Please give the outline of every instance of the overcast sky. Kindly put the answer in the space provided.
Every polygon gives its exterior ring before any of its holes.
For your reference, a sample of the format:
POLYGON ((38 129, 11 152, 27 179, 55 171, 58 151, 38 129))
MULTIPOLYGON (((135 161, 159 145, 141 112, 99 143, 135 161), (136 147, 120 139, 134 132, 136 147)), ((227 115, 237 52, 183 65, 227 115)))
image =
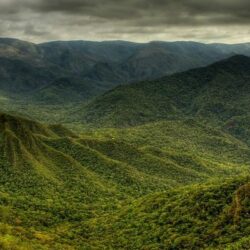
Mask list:
POLYGON ((163 40, 167 41, 180 40, 190 40, 206 42, 216 42, 233 43, 250 42, 250 0, 0 0, 0 37, 11 37, 36 42, 40 42, 52 40, 127 40, 140 42, 144 42, 154 40, 163 40))

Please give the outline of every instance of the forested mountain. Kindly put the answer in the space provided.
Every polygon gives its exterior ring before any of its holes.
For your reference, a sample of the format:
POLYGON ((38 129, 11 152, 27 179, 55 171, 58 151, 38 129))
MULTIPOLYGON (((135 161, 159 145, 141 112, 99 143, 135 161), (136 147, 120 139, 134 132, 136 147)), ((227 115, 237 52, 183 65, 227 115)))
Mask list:
POLYGON ((205 249, 209 250, 226 249, 234 250, 248 249, 250 241, 250 190, 249 186, 250 164, 250 107, 250 44, 229 45, 219 44, 203 44, 191 42, 152 42, 145 45, 120 41, 106 42, 88 42, 81 41, 34 44, 12 39, 0 39, 0 249, 8 250, 89 249, 205 249))

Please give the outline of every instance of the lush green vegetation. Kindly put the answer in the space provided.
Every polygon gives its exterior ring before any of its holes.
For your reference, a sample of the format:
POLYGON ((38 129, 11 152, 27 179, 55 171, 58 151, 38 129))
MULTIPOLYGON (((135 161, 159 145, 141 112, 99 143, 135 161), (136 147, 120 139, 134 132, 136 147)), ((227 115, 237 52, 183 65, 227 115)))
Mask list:
MULTIPOLYGON (((19 97, 15 99, 4 91, 0 93, 1 110, 0 117, 0 249, 209 249, 248 249, 250 241, 250 181, 249 114, 249 100, 250 62, 248 57, 237 56, 205 68, 197 69, 156 80, 118 87, 88 102, 80 103, 75 101, 91 95, 87 90, 96 94, 95 90, 86 85, 81 89, 83 82, 78 82, 77 78, 61 78, 49 85, 43 86, 32 96, 23 100, 19 97), (65 94, 66 88, 73 96, 65 94), (65 101, 61 105, 62 97, 65 101)), ((52 54, 50 60, 58 60, 58 56, 52 54)), ((35 46, 31 53, 38 53, 35 46)), ((77 64, 69 64, 73 69, 77 64)))
MULTIPOLYGON (((90 220, 91 224, 90 229, 92 246, 108 245, 115 249, 248 249, 250 229, 250 186, 248 178, 236 178, 231 180, 227 180, 218 184, 218 182, 202 185, 193 185, 186 188, 177 189, 173 191, 152 194, 142 198, 120 209, 114 214, 110 216, 105 215, 96 220, 90 220)), ((89 221, 86 226, 90 225, 89 221)))
POLYGON ((90 131, 77 135, 59 125, 45 125, 22 118, 1 113, 0 118, 1 151, 0 199, 1 233, 0 244, 3 249, 88 249, 119 248, 139 249, 143 247, 147 249, 160 249, 164 246, 168 249, 182 248, 213 247, 229 244, 247 244, 247 222, 248 210, 242 209, 238 217, 243 224, 241 232, 235 233, 235 225, 230 226, 228 220, 224 218, 232 206, 235 193, 240 193, 242 206, 248 208, 248 204, 240 190, 248 183, 246 178, 237 178, 218 184, 218 178, 239 175, 248 175, 250 155, 247 145, 229 135, 189 119, 184 120, 154 123, 126 129, 107 129, 90 131), (217 223, 223 223, 228 227, 227 236, 216 228, 217 223), (212 183, 193 185, 187 188, 181 188, 181 186, 194 183, 203 183, 211 178, 215 179, 212 183), (199 235, 203 228, 207 228, 205 234, 199 235), (200 218, 196 217, 200 212, 200 218), (196 210, 191 209, 196 206, 196 210))

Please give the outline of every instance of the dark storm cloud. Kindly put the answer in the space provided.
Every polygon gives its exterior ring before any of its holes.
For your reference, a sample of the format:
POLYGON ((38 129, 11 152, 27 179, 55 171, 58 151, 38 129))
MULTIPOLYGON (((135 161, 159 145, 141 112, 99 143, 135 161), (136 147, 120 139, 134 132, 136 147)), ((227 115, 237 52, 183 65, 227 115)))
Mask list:
POLYGON ((105 39, 105 33, 108 35, 107 39, 113 39, 127 38, 134 40, 146 40, 151 39, 150 34, 154 35, 157 33, 159 38, 168 39, 178 39, 195 36, 194 38, 199 37, 203 40, 207 37, 212 39, 212 36, 217 37, 224 37, 228 36, 229 40, 240 33, 245 40, 249 38, 250 10, 250 0, 144 0, 0 0, 0 35, 9 34, 13 31, 13 37, 16 34, 21 35, 21 30, 23 36, 31 39, 38 38, 35 40, 57 39, 70 39, 79 38, 81 31, 84 40, 86 36, 92 39, 105 39), (170 34, 170 30, 174 32, 175 27, 176 32, 170 34), (239 27, 241 31, 234 29, 239 27), (183 35, 179 35, 182 31, 183 35), (231 28, 231 35, 229 31, 231 28))
POLYGON ((132 21, 151 17, 152 19, 159 20, 159 24, 173 24, 177 23, 183 25, 205 23, 209 24, 215 19, 214 23, 250 23, 250 0, 211 0, 207 1, 197 0, 52 0, 39 0, 37 1, 26 1, 26 7, 27 7, 39 12, 59 12, 71 14, 93 16, 93 17, 109 19, 126 19, 132 21))

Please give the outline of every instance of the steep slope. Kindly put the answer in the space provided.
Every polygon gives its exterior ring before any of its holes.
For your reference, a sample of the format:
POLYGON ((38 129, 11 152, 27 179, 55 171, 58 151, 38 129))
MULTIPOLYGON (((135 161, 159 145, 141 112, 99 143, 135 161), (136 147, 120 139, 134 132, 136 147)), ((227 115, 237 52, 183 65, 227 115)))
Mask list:
POLYGON ((126 86, 121 86, 114 89, 97 98, 80 109, 74 115, 80 120, 92 126, 121 127, 128 126, 166 119, 174 119, 189 116, 197 116, 210 122, 222 124, 235 117, 244 115, 245 117, 249 112, 249 97, 250 93, 249 88, 250 84, 250 58, 243 56, 235 56, 211 65, 207 67, 196 69, 162 78, 158 80, 136 83, 126 86))
POLYGON ((82 166, 72 158, 47 145, 44 141, 51 140, 56 140, 59 138, 75 138, 75 136, 70 132, 57 126, 49 127, 21 118, 10 116, 2 113, 0 117, 1 153, 1 179, 0 177, 1 188, 9 192, 18 193, 25 195, 34 195, 38 197, 51 197, 58 193, 59 190, 64 189, 66 193, 68 192, 77 197, 77 192, 82 192, 82 199, 88 199, 87 193, 94 193, 91 199, 99 193, 107 191, 101 179, 91 172, 82 166), (72 185, 77 179, 79 180, 74 187, 72 185))

